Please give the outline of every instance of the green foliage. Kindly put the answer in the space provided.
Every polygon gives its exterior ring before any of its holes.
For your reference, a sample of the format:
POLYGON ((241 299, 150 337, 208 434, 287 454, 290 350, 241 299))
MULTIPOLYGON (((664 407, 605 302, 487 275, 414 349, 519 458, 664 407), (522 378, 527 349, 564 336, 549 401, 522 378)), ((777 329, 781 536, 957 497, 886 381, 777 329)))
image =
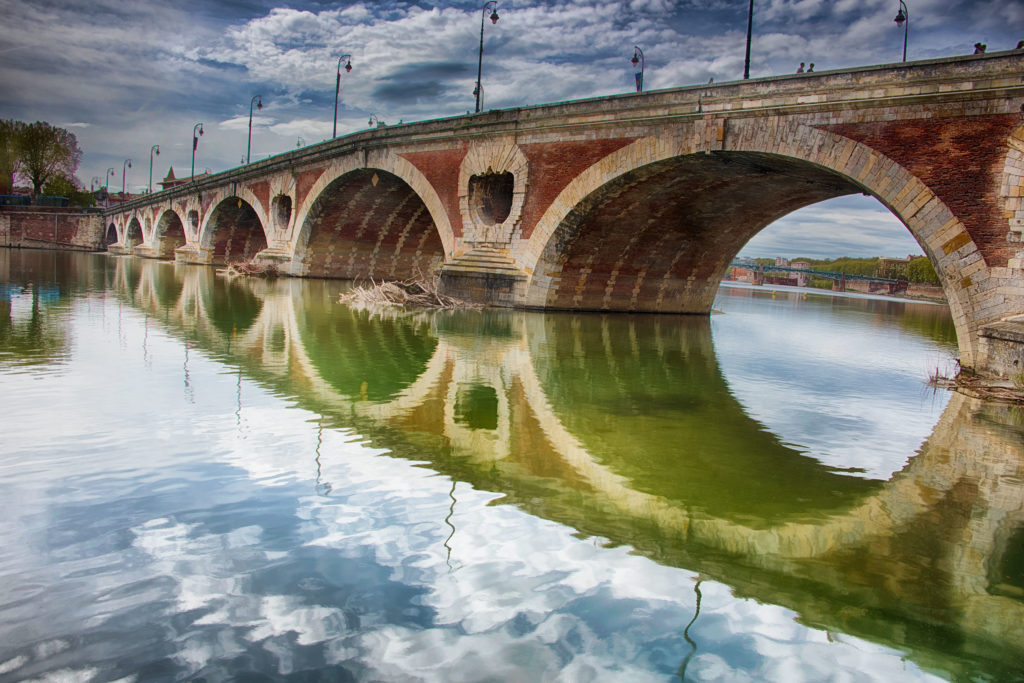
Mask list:
POLYGON ((69 178, 73 178, 82 155, 74 134, 63 128, 56 127, 46 122, 38 122, 23 125, 17 137, 19 158, 17 172, 28 180, 33 186, 33 196, 38 197, 42 188, 50 178, 57 174, 62 174, 69 178))
POLYGON ((57 174, 48 180, 42 189, 42 194, 45 195, 67 197, 70 201, 70 206, 90 207, 95 204, 95 198, 91 193, 79 187, 75 181, 62 174, 57 174))
POLYGON ((0 121, 0 194, 11 194, 14 183, 14 176, 18 169, 20 157, 19 149, 21 132, 25 124, 19 121, 5 119, 0 121))
POLYGON ((937 285, 941 283, 930 261, 927 257, 920 257, 912 260, 907 267, 907 277, 910 282, 937 285))

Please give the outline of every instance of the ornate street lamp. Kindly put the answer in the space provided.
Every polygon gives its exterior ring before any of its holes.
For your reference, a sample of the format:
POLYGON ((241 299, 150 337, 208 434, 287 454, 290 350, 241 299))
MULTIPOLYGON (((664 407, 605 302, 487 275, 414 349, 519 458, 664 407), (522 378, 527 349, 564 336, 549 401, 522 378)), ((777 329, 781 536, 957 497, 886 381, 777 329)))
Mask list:
POLYGON ((750 61, 752 30, 753 6, 755 0, 750 0, 749 4, 747 33, 746 40, 746 47, 744 73, 743 79, 749 79, 750 61))
POLYGON ((638 46, 634 46, 635 48, 634 55, 630 61, 635 69, 639 63, 640 71, 635 73, 636 87, 636 91, 639 93, 643 91, 644 70, 645 62, 643 51, 638 46))
POLYGON ((153 161, 153 154, 159 155, 159 145, 154 145, 151 147, 150 160, 149 187, 149 193, 152 194, 152 183, 153 161))
POLYGON ((261 95, 256 95, 251 100, 250 106, 248 140, 247 145, 246 163, 248 164, 250 160, 251 140, 253 109, 254 103, 258 111, 262 109, 261 95))
POLYGON ((123 202, 125 198, 126 184, 126 169, 132 167, 132 161, 129 159, 125 159, 123 166, 123 178, 122 176, 123 183, 121 196, 123 202))
POLYGON ((115 168, 109 167, 105 175, 104 182, 106 186, 108 197, 109 199, 110 192, 109 179, 113 179, 116 174, 115 168))
POLYGON ((352 71, 351 58, 351 54, 345 54, 340 57, 339 58, 337 66, 336 83, 336 91, 334 113, 334 118, 332 134, 332 140, 336 135, 337 119, 338 101, 340 90, 341 69, 342 69, 341 63, 343 60, 347 60, 344 69, 348 72, 352 71))
POLYGON ((380 122, 378 117, 374 114, 370 114, 368 121, 368 126, 373 127, 375 123, 379 126, 380 122))
POLYGON ((300 148, 306 144, 305 139, 300 136, 297 137, 296 148, 300 148))
POLYGON ((101 181, 100 177, 96 176, 98 177, 93 177, 91 180, 90 192, 95 192, 96 185, 101 181))
POLYGON ((204 132, 202 123, 198 123, 194 125, 193 134, 192 157, 192 164, 190 176, 190 180, 194 180, 194 166, 195 154, 197 147, 199 137, 203 135, 204 132))
POLYGON ((489 17, 494 25, 498 21, 499 17, 497 10, 498 3, 494 0, 490 0, 483 5, 481 23, 479 52, 478 63, 478 76, 476 82, 476 87, 473 93, 476 99, 476 113, 481 112, 481 102, 482 88, 481 84, 483 44, 485 18, 487 18, 487 10, 492 8, 492 12, 489 17))
POLYGON ((909 11, 904 1, 905 0, 899 0, 899 10, 894 20, 898 27, 905 27, 905 31, 903 47, 903 56, 902 61, 906 63, 907 43, 909 28, 909 11))

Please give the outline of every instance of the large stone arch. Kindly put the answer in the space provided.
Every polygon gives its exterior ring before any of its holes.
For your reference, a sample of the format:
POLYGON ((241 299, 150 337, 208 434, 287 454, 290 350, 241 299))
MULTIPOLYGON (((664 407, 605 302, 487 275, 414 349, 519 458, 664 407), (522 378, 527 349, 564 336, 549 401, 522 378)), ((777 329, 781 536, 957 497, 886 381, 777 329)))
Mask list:
POLYGON ((187 238, 184 219, 172 207, 165 207, 154 224, 151 245, 158 258, 171 259, 175 258, 175 250, 187 244, 187 238))
POLYGON ((144 237, 143 226, 138 216, 134 215, 127 219, 122 242, 125 247, 130 250, 144 243, 144 237))
POLYGON ((452 254, 455 247, 455 237, 449 216, 436 190, 427 178, 412 163, 398 155, 384 150, 376 150, 365 154, 352 154, 334 161, 312 185, 299 206, 293 209, 291 249, 292 247, 292 261, 288 271, 297 275, 308 275, 308 270, 304 265, 311 229, 310 213, 323 197, 325 191, 345 176, 357 171, 370 171, 383 171, 396 177, 408 185, 425 207, 426 212, 433 224, 442 245, 443 254, 452 254))
POLYGON ((365 164, 351 156, 334 165, 313 184, 294 220, 294 234, 290 272, 295 275, 349 279, 372 278, 402 279, 429 275, 454 247, 454 238, 449 220, 436 193, 419 171, 404 159, 388 153, 372 156, 365 164))
MULTIPOLYGON (((559 194, 539 220, 525 246, 515 252, 525 271, 532 274, 523 303, 529 307, 598 308, 706 313, 731 258, 758 231, 792 210, 827 198, 860 191, 876 198, 906 225, 934 265, 947 296, 957 330, 963 366, 974 365, 979 322, 974 314, 976 289, 969 275, 988 267, 961 221, 920 179, 884 155, 856 141, 793 121, 779 125, 753 119, 732 121, 719 123, 725 143, 714 144, 715 136, 668 132, 662 136, 642 138, 605 158, 579 175, 559 194), (620 256, 615 256, 610 275, 604 281, 586 282, 592 271, 586 263, 576 263, 575 282, 563 282, 564 253, 571 249, 589 210, 612 203, 608 192, 621 196, 634 190, 654 174, 672 170, 673 164, 695 166, 705 162, 724 169, 739 163, 753 176, 792 175, 807 188, 790 188, 792 197, 780 202, 777 212, 761 211, 727 255, 725 245, 718 254, 677 252, 669 257, 664 236, 652 231, 650 248, 671 261, 652 279, 663 278, 652 295, 649 275, 641 271, 616 281, 620 256), (679 277, 678 260, 708 261, 697 275, 692 269, 679 277), (670 300, 684 295, 695 302, 685 311, 670 300), (605 306, 593 306, 595 288, 605 289, 605 306), (584 296, 566 302, 567 283, 584 296), (638 305, 638 296, 647 295, 647 301, 638 305), (832 190, 820 184, 836 183, 832 190), (551 295, 560 288, 561 298, 551 295)), ((714 218, 721 226, 730 202, 756 208, 758 199, 750 192, 718 196, 714 218)), ((638 235, 623 235, 622 244, 607 243, 602 247, 626 253, 637 245, 638 235)), ((656 219, 649 200, 647 217, 656 219)), ((620 222, 630 226, 630 216, 621 216, 620 222)), ((700 192, 715 192, 715 187, 703 187, 700 192)), ((706 228, 705 237, 719 237, 706 228)))
POLYGON ((119 240, 119 235, 116 224, 112 221, 110 221, 107 226, 104 235, 104 245, 108 247, 113 244, 116 244, 119 240))
POLYGON ((248 261, 268 246, 265 224, 265 216, 261 217, 261 205, 257 198, 243 188, 234 188, 234 192, 218 193, 217 201, 211 202, 212 208, 204 217, 199 239, 199 248, 208 254, 207 263, 214 265, 222 265, 239 261, 248 261))

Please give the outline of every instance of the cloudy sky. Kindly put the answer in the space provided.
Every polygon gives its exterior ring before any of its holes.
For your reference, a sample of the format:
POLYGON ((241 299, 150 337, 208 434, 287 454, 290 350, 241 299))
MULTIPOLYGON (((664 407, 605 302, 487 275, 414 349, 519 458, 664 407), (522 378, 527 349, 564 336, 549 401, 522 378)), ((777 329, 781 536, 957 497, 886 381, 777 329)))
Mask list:
MULTIPOLYGON (((148 186, 150 146, 161 145, 153 167, 154 183, 173 165, 178 176, 189 173, 193 125, 204 123, 195 169, 223 171, 244 161, 251 97, 262 94, 264 107, 254 118, 252 157, 258 159, 331 137, 335 76, 339 55, 351 53, 353 70, 343 75, 338 134, 365 129, 371 114, 390 124, 462 114, 472 110, 482 1, 437 0, 364 2, 300 0, 164 0, 158 3, 121 0, 0 0, 0 118, 49 121, 74 131, 85 154, 77 177, 86 186, 103 183, 107 167, 116 169, 111 188, 139 191, 148 186), (121 176, 126 158, 134 162, 125 179, 121 176)), ((484 86, 485 108, 506 108, 631 91, 633 45, 645 51, 647 90, 742 77, 748 2, 738 0, 502 0, 498 24, 485 23, 484 86)), ((815 62, 817 71, 901 60, 904 32, 893 23, 900 0, 755 0, 751 77, 793 72, 800 61, 815 62)), ((755 238, 743 252, 749 255, 904 254, 919 250, 905 229, 872 198, 834 200, 796 213, 755 238)), ((975 41, 987 43, 990 52, 1013 48, 1024 35, 1024 0, 910 0, 909 60, 969 54, 975 41)))

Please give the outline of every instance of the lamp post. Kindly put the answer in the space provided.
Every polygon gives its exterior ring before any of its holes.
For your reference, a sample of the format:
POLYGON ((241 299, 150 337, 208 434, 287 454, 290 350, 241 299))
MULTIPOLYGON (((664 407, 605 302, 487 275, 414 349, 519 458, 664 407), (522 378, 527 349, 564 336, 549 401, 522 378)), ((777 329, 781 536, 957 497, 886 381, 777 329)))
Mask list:
POLYGON ((903 47, 903 54, 902 61, 906 63, 907 43, 909 28, 909 11, 904 1, 905 0, 899 0, 899 10, 894 20, 898 27, 905 26, 905 31, 903 47))
POLYGON ((101 181, 100 177, 96 176, 98 177, 93 177, 91 180, 90 188, 90 192, 95 192, 96 185, 101 181))
POLYGON ((380 123, 379 119, 375 114, 371 114, 368 119, 368 126, 373 127, 375 122, 376 122, 379 127, 380 123))
POLYGON ((248 140, 247 145, 246 163, 248 164, 250 160, 251 140, 253 109, 254 103, 258 110, 262 109, 261 95, 256 95, 251 100, 250 106, 248 140))
POLYGON ((750 61, 752 30, 753 6, 755 0, 750 0, 749 4, 747 33, 746 40, 746 50, 745 54, 744 79, 749 79, 750 61))
POLYGON ((304 139, 300 136, 297 137, 296 148, 300 148, 306 144, 304 139))
POLYGON ((481 98, 482 90, 481 86, 483 46, 484 28, 487 9, 492 9, 492 13, 489 17, 494 25, 498 21, 499 17, 497 10, 498 3, 494 0, 490 0, 483 5, 482 11, 480 37, 478 64, 478 75, 474 92, 476 100, 476 105, 475 110, 478 114, 481 110, 481 98))
POLYGON ((121 197, 123 202, 125 198, 126 186, 126 169, 132 167, 132 163, 131 159, 125 159, 123 166, 123 174, 122 181, 123 181, 121 197))
POLYGON ((351 58, 351 54, 344 54, 338 59, 336 78, 336 90, 333 127, 332 134, 332 140, 336 135, 338 101, 340 90, 341 68, 342 68, 341 63, 343 60, 347 60, 344 69, 348 72, 352 71, 351 58))
POLYGON ((198 123, 194 125, 193 134, 192 159, 192 163, 190 176, 190 180, 194 179, 194 166, 195 154, 197 147, 199 137, 203 135, 203 123, 198 123))
POLYGON ((153 161, 153 157, 154 153, 159 156, 159 145, 154 145, 151 147, 150 158, 149 188, 149 193, 152 194, 152 183, 153 161))
POLYGON ((635 68, 639 63, 640 67, 640 73, 635 73, 636 87, 636 91, 639 93, 643 91, 644 69, 645 63, 644 54, 641 48, 634 46, 635 48, 634 55, 630 61, 635 68))

